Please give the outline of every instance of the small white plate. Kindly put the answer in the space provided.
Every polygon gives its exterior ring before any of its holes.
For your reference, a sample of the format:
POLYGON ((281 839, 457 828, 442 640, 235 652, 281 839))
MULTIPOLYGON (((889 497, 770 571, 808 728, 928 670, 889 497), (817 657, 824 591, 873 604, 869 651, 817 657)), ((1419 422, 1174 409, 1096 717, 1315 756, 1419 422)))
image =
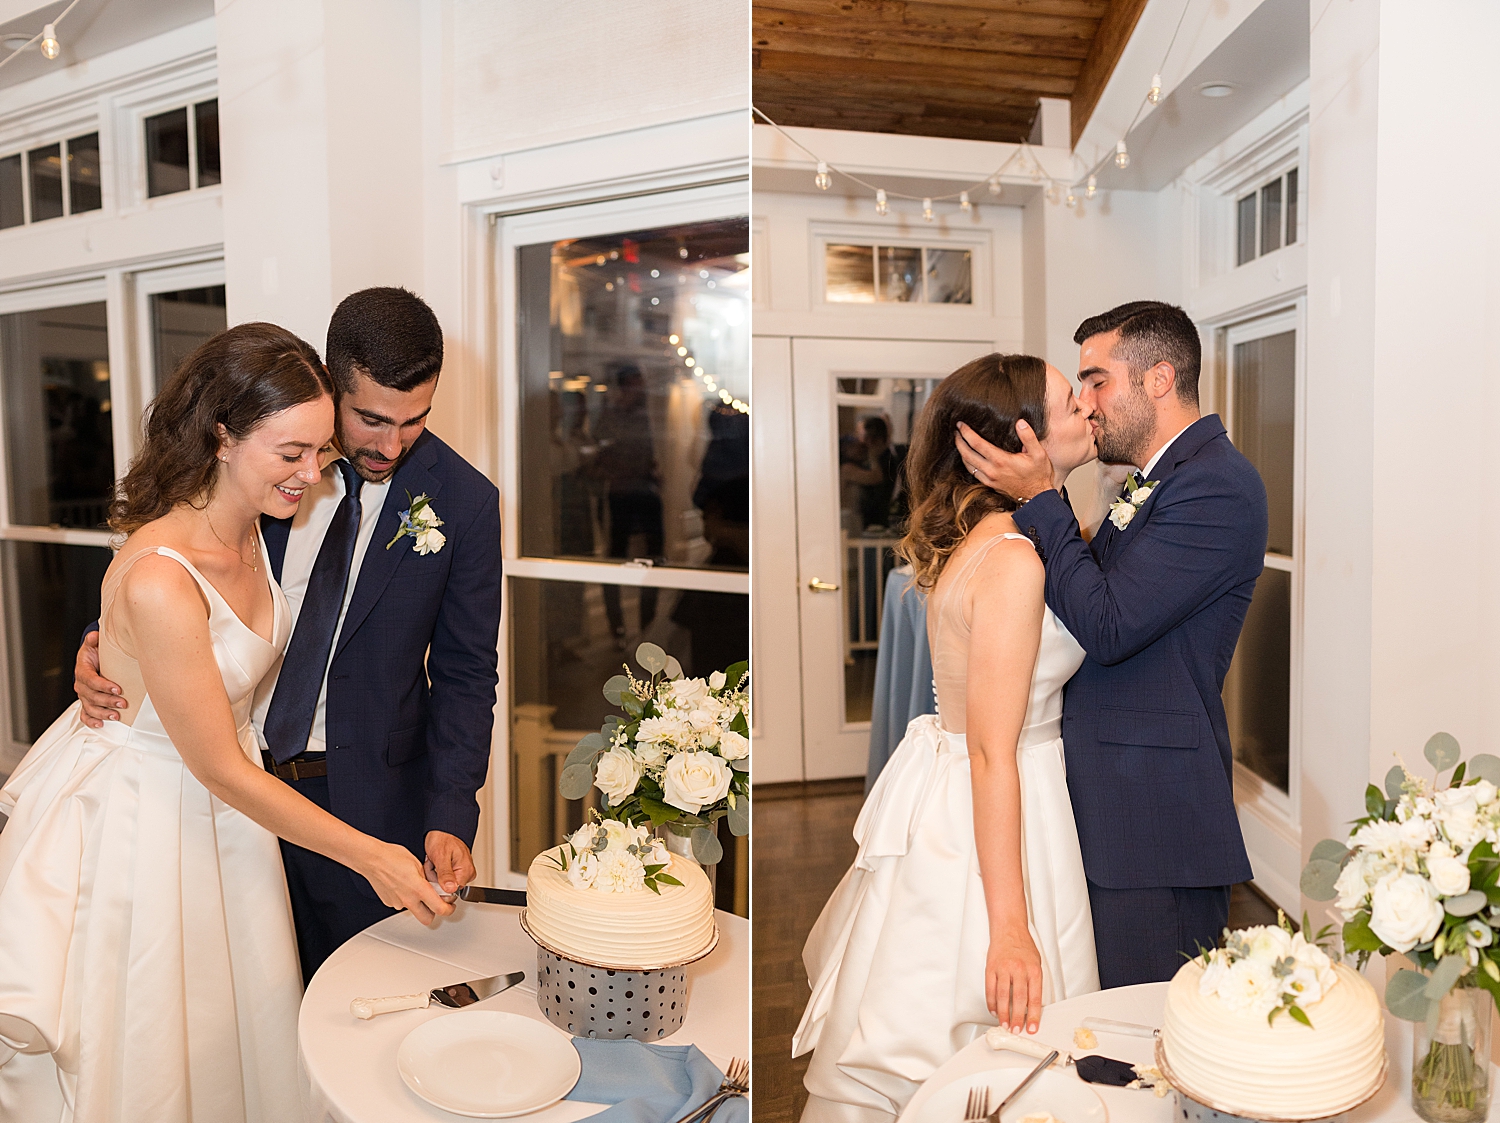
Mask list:
MULTIPOLYGON (((1007 1108, 1000 1123, 1014 1123, 1028 1114, 1049 1111, 1061 1123, 1107 1123, 1107 1111, 1103 1102, 1090 1086, 1070 1070, 1049 1069, 1041 1075, 1013 1105, 1007 1108)), ((936 1091, 926 1102, 919 1118, 903 1123, 952 1123, 963 1118, 970 1088, 989 1087, 992 1111, 1024 1078, 1029 1068, 1004 1068, 960 1077, 936 1091)))
POLYGON ((559 1101, 575 1086, 580 1074, 580 1058, 569 1037, 546 1022, 509 1012, 472 1010, 458 1012, 424 1022, 408 1034, 399 1047, 396 1060, 402 1079, 415 1094, 437 1107, 465 1117, 504 1118, 531 1113, 559 1101))

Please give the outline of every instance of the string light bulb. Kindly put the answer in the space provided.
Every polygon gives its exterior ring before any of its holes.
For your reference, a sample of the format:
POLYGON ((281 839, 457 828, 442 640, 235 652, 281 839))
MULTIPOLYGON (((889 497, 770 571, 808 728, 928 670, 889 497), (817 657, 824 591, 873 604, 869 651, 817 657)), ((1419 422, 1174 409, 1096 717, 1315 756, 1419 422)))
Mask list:
POLYGON ((1077 205, 1077 197, 1071 189, 1067 195, 1065 201, 1066 206, 1070 209, 1072 209, 1077 205))
POLYGON ((827 163, 820 160, 817 165, 817 169, 815 177, 815 184, 818 189, 825 191, 829 189, 831 185, 831 177, 827 163))
POLYGON ((1091 199, 1097 194, 1097 181, 1096 176, 1091 174, 1088 178, 1086 188, 1086 197, 1091 199))
POLYGON ((989 192, 992 196, 999 197, 1002 193, 1003 188, 998 175, 993 175, 989 178, 988 185, 989 192))
POLYGON ((1153 76, 1150 88, 1147 94, 1147 99, 1150 104, 1155 105, 1159 104, 1162 98, 1162 77, 1159 72, 1153 76))
POLYGON ((1045 193, 1045 197, 1048 202, 1054 204, 1058 201, 1059 195, 1058 189, 1055 184, 1049 183, 1045 193))
POLYGON ((1130 163, 1130 156, 1128 152, 1125 140, 1122 138, 1117 142, 1114 160, 1117 167, 1121 169, 1127 168, 1130 163))
POLYGON ((934 220, 934 215, 932 206, 932 202, 930 198, 923 198, 923 216, 924 220, 930 223, 934 220))
POLYGON ((60 53, 60 45, 56 37, 54 24, 49 23, 44 26, 43 33, 39 48, 42 55, 49 60, 56 60, 60 53))
POLYGON ((878 216, 886 216, 889 210, 886 190, 882 188, 876 191, 875 211, 878 216))
POLYGON ((963 211, 968 212, 973 208, 967 191, 960 192, 960 206, 963 211))

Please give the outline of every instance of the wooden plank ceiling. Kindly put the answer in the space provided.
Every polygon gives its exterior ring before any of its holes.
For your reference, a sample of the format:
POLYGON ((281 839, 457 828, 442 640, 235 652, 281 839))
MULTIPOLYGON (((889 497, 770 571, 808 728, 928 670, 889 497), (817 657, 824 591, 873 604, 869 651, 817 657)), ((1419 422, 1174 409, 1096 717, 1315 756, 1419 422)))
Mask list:
POLYGON ((1029 137, 1041 96, 1071 98, 1073 143, 1077 141, 1145 5, 1145 0, 753 0, 753 103, 779 124, 1010 142, 1029 137))

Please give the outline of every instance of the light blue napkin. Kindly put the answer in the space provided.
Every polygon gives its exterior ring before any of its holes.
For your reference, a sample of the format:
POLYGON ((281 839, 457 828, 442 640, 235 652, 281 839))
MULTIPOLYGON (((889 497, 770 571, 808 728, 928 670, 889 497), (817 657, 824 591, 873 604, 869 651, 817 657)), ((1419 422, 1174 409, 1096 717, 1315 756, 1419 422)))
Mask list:
MULTIPOLYGON (((724 1075, 696 1046, 653 1046, 629 1039, 601 1040, 574 1037, 573 1044, 581 1058, 581 1077, 565 1098, 614 1105, 589 1118, 600 1123, 672 1123, 717 1092, 724 1075)), ((712 1123, 748 1123, 748 1101, 742 1097, 731 1097, 718 1108, 712 1123)))

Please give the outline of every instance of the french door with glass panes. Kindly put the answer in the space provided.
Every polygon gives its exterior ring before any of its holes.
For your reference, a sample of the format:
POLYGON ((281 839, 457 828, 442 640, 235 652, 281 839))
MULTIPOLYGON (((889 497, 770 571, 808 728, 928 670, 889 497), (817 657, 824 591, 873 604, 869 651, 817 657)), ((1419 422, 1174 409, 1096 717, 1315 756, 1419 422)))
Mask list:
MULTIPOLYGON (((787 618, 794 602, 797 619, 757 620, 758 638, 770 648, 765 658, 786 659, 788 638, 800 636, 801 718, 800 739, 787 730, 772 744, 756 740, 756 782, 864 776, 868 765, 870 724, 886 577, 898 563, 893 551, 903 519, 904 494, 896 484, 914 421, 936 382, 972 358, 993 350, 991 343, 796 338, 789 345, 796 523, 796 602, 769 596, 767 608, 787 618)), ((784 551, 790 543, 782 530, 769 542, 761 530, 756 541, 784 551)), ((773 359, 775 350, 767 339, 758 349, 773 359)))
MULTIPOLYGON (((742 182, 498 218, 498 289, 514 314, 502 316, 503 494, 516 497, 504 510, 507 654, 503 687, 509 720, 508 796, 495 844, 497 864, 518 885, 534 856, 581 823, 588 800, 562 800, 557 782, 569 750, 613 711, 600 689, 634 654, 641 641, 653 641, 679 660, 688 675, 707 676, 749 656, 749 471, 750 437, 748 186, 742 182)), ((721 908, 747 901, 747 854, 722 830, 727 853, 716 874, 721 908)))
POLYGON ((222 262, 184 268, 111 271, 103 276, 0 294, 0 620, 3 687, 0 691, 0 776, 8 775, 33 741, 72 703, 72 664, 83 628, 99 615, 99 585, 112 556, 105 522, 113 486, 136 451, 141 411, 155 394, 157 363, 174 361, 225 325, 222 262), (194 305, 191 315, 179 314, 183 303, 194 305))
POLYGON ((1300 306, 1221 329, 1218 337, 1222 376, 1218 403, 1233 443, 1258 469, 1266 489, 1269 516, 1267 553, 1223 692, 1235 762, 1235 791, 1240 820, 1258 887, 1286 910, 1299 907, 1300 837, 1298 806, 1300 795, 1300 701, 1302 492, 1301 488, 1302 314, 1300 306))

